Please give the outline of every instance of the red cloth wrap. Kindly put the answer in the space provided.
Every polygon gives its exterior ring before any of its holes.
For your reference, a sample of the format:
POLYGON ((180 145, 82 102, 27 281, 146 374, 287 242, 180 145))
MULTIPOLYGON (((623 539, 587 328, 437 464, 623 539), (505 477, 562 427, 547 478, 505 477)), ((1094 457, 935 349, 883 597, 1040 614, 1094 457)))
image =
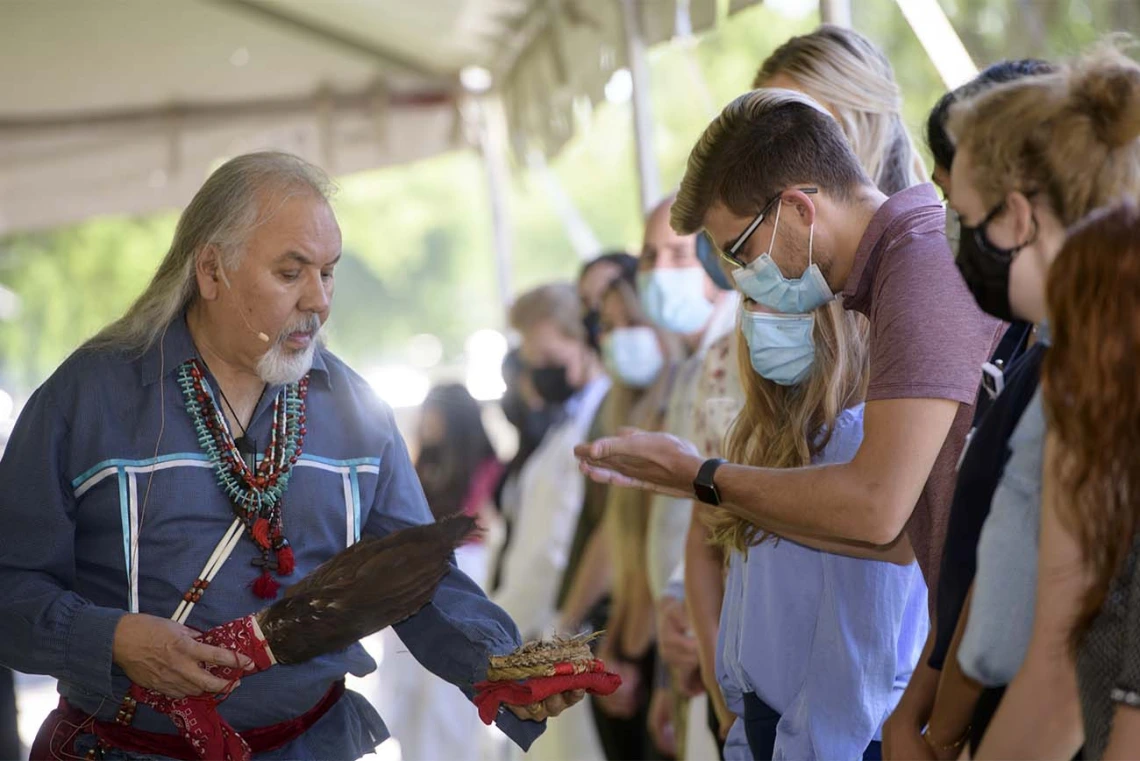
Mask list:
POLYGON ((621 676, 604 670, 604 663, 594 660, 591 671, 578 674, 556 672, 569 670, 569 664, 556 664, 555 676, 535 677, 520 681, 485 681, 476 684, 474 702, 478 708, 480 718, 486 725, 490 725, 502 705, 530 705, 560 693, 583 689, 594 695, 610 695, 622 684, 621 676))
POLYGON ((215 676, 231 683, 221 695, 205 695, 176 699, 171 699, 156 692, 132 685, 130 691, 131 697, 170 717, 181 735, 192 747, 199 758, 227 761, 249 761, 251 754, 250 745, 217 713, 216 706, 228 696, 235 682, 243 676, 268 669, 273 663, 267 643, 254 628, 253 615, 225 623, 206 632, 199 639, 203 643, 233 651, 248 657, 253 661, 254 667, 248 671, 232 667, 207 665, 205 669, 215 676))

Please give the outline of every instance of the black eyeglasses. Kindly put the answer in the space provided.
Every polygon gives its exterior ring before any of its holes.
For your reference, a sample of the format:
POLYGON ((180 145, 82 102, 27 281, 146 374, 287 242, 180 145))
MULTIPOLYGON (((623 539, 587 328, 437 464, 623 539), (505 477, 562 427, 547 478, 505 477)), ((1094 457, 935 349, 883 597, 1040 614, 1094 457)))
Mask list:
MULTIPOLYGON (((780 199, 784 191, 781 191, 764 205, 759 213, 730 246, 726 253, 717 247, 718 252, 722 258, 734 265, 742 268, 746 266, 738 257, 740 251, 755 231, 761 225, 772 208, 780 199)), ((809 195, 818 193, 818 188, 814 187, 796 188, 801 192, 809 195)))

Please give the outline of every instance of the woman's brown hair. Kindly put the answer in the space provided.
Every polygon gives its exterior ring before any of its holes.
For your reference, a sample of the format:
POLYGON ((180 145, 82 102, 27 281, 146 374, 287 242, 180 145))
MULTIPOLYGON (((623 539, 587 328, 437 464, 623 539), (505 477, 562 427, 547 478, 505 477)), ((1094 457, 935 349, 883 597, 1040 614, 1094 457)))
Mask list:
POLYGON ((957 151, 970 153, 974 184, 988 206, 995 206, 1013 191, 1043 194, 1064 226, 1072 225, 1093 210, 1112 203, 1140 188, 1140 64, 1127 57, 1117 45, 1103 44, 1087 54, 1064 63, 1053 72, 997 85, 952 106, 947 128, 957 142, 957 151))
POLYGON ((1053 343, 1044 363, 1042 383, 1046 415, 1060 446, 1057 499, 1060 522, 1076 539, 1095 582, 1084 600, 1072 640, 1077 645, 1101 608, 1113 579, 1120 572, 1134 540, 1140 509, 1140 446, 1135 445, 1140 426, 1140 249, 1140 207, 1131 201, 1094 213, 1073 229, 1050 270, 1047 292, 1053 343))

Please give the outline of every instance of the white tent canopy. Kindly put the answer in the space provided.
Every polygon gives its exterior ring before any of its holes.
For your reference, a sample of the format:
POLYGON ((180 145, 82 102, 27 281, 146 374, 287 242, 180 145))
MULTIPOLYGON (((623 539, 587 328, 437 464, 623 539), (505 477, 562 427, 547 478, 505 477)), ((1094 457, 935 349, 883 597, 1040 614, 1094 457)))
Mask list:
MULTIPOLYGON (((459 74, 467 66, 487 69, 504 104, 514 147, 556 152, 571 135, 573 101, 585 97, 598 102, 612 73, 627 62, 621 2, 634 2, 641 40, 649 44, 710 26, 715 22, 717 0, 157 0, 8 0, 0 4, 0 234, 63 224, 104 213, 138 213, 183 206, 210 170, 223 158, 252 150, 274 148, 296 152, 339 174, 420 158, 468 144, 457 107, 464 96, 459 74)), ((733 9, 756 0, 732 0, 733 9)))

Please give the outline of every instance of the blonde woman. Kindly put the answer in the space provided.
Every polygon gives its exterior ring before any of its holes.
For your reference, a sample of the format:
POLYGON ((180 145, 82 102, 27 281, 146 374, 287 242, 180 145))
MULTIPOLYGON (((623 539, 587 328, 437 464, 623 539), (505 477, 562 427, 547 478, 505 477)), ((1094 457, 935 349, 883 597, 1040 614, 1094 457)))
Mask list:
MULTIPOLYGON (((615 487, 608 489, 603 524, 609 544, 613 575, 611 604, 602 651, 604 660, 623 675, 623 685, 617 693, 597 701, 598 708, 612 719, 631 720, 624 737, 603 735, 608 758, 645 758, 657 755, 654 750, 673 753, 670 741, 660 732, 647 736, 649 699, 655 659, 654 607, 648 577, 647 546, 650 495, 639 491, 615 487)), ((683 352, 676 337, 654 326, 643 313, 634 285, 625 278, 617 278, 603 293, 600 310, 599 341, 604 365, 614 384, 604 412, 607 430, 617 430, 626 425, 657 431, 661 428, 675 365, 683 352)))
MULTIPOLYGON (((728 556, 728 572, 718 638, 716 674, 729 707, 739 718, 729 736, 730 749, 745 735, 751 758, 840 759, 881 758, 881 726, 900 698, 926 637, 926 588, 917 565, 858 559, 815 550, 775 536, 719 507, 708 518, 714 545, 728 556)), ((862 412, 869 374, 866 320, 834 303, 808 314, 775 314, 748 300, 742 314, 737 346, 746 402, 728 434, 725 453, 735 462, 769 468, 790 468, 850 461, 862 442, 862 412)))
POLYGON ((825 24, 809 34, 793 37, 774 51, 763 63, 753 83, 754 88, 783 88, 805 93, 824 106, 840 125, 862 167, 882 192, 888 195, 927 181, 926 169, 904 124, 901 116, 902 98, 888 58, 874 43, 851 29, 825 24))

